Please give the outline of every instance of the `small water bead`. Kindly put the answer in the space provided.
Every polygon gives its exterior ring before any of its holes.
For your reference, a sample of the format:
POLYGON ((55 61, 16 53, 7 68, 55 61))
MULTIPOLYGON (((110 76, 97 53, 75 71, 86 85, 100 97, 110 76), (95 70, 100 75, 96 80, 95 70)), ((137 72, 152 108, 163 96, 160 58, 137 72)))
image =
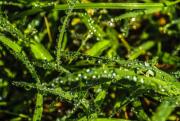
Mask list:
POLYGON ((77 77, 74 79, 77 81, 80 79, 77 77))
POLYGON ((52 85, 50 86, 55 87, 55 84, 53 83, 50 84, 52 85))
POLYGON ((155 76, 155 72, 151 70, 149 70, 146 72, 146 76, 155 76))
POLYGON ((82 74, 78 74, 78 77, 82 77, 82 74))
POLYGON ((146 67, 150 66, 150 64, 146 62, 144 62, 144 63, 146 67))
POLYGON ((143 85, 144 82, 143 77, 142 79, 141 77, 140 81, 143 85))
POLYGON ((115 77, 116 75, 115 71, 114 73, 113 71, 112 76, 115 77))
POLYGON ((176 101, 175 103, 177 106, 180 105, 180 102, 176 101))
POLYGON ((130 79, 130 76, 126 76, 127 79, 130 79))
POLYGON ((101 37, 101 35, 102 34, 98 33, 98 37, 101 37))
POLYGON ((98 31, 95 29, 93 29, 93 32, 96 33, 98 31))
POLYGON ((86 72, 88 73, 92 70, 89 69, 87 69, 86 72))
POLYGON ((86 79, 87 79, 87 78, 86 74, 83 78, 86 79))
POLYGON ((60 83, 64 83, 64 81, 62 80, 60 80, 60 83))
POLYGON ((94 75, 91 77, 94 79, 96 79, 96 76, 94 75))
POLYGON ((107 72, 107 70, 104 70, 105 75, 107 72))
POLYGON ((161 91, 164 92, 165 92, 165 89, 162 88, 161 91))
POLYGON ((98 60, 98 64, 101 64, 101 60, 98 60))
POLYGON ((133 76, 133 80, 136 82, 137 81, 137 77, 135 76, 133 76))
POLYGON ((96 38, 98 42, 100 39, 99 37, 96 38))

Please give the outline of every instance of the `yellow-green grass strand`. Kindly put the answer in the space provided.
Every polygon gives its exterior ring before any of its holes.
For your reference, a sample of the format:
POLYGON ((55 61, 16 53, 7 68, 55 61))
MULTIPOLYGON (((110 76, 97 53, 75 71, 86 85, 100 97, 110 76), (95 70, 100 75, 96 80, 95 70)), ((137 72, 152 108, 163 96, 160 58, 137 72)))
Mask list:
MULTIPOLYGON (((91 9, 95 8, 104 9, 143 9, 158 8, 169 6, 179 3, 180 2, 179 0, 176 2, 169 2, 167 5, 165 1, 165 3, 77 3, 74 7, 74 9, 86 9, 91 8, 91 9)), ((69 8, 67 4, 63 4, 61 5, 56 5, 54 6, 54 10, 65 10, 69 8)))
MULTIPOLYGON (((77 3, 74 7, 73 9, 85 9, 89 8, 94 9, 92 8, 97 9, 126 9, 130 10, 137 9, 154 9, 161 8, 169 6, 175 5, 180 2, 180 0, 176 0, 178 1, 169 2, 159 3, 77 3)), ((43 7, 39 7, 33 8, 23 12, 17 16, 15 16, 15 18, 19 17, 32 15, 46 10, 45 8, 48 6, 41 6, 43 7)), ((57 4, 52 7, 53 10, 65 10, 69 9, 69 8, 68 4, 59 4, 59 5, 57 4)))

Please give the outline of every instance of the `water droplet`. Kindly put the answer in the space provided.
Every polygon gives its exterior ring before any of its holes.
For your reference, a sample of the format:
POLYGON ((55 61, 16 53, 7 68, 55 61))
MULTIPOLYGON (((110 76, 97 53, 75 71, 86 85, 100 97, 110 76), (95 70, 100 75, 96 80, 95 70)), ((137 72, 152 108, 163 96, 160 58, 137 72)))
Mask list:
POLYGON ((135 22, 136 20, 136 18, 134 16, 132 19, 131 17, 131 22, 135 22))
POLYGON ((107 72, 107 70, 104 70, 105 75, 107 72))
POLYGON ((161 91, 164 92, 166 90, 162 88, 161 91))
POLYGON ((94 75, 91 77, 94 79, 97 77, 94 75))
POLYGON ((137 77, 135 76, 133 76, 133 80, 136 82, 137 81, 137 77))
POLYGON ((78 77, 82 77, 82 74, 78 74, 78 77))
POLYGON ((179 102, 177 101, 174 103, 177 105, 179 105, 179 102))
POLYGON ((87 79, 87 76, 85 74, 84 79, 87 79))
POLYGON ((87 69, 86 72, 88 73, 92 70, 89 69, 87 69))
POLYGON ((98 60, 98 64, 101 64, 101 60, 98 60))
POLYGON ((146 72, 146 76, 155 76, 155 72, 151 70, 149 70, 146 72))
POLYGON ((53 83, 50 84, 52 85, 50 86, 55 87, 55 84, 53 83))
POLYGON ((151 65, 147 62, 144 62, 144 63, 146 67, 150 66, 151 65))
POLYGON ((114 73, 113 71, 112 76, 115 77, 116 75, 115 71, 114 73))
POLYGON ((140 81, 143 85, 144 82, 143 77, 142 79, 141 77, 140 81))
POLYGON ((60 79, 60 83, 63 83, 65 81, 61 80, 60 79))
POLYGON ((126 76, 127 79, 130 79, 130 76, 126 76))

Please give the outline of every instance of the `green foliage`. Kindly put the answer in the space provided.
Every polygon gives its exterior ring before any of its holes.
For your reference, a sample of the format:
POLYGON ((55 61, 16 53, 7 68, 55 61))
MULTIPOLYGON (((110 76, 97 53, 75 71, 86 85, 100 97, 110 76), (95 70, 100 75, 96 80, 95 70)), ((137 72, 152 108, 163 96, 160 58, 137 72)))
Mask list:
POLYGON ((112 1, 112 3, 102 1, 92 2, 90 0, 46 1, 31 1, 20 0, 16 1, 1 1, 0 4, 0 101, 0 119, 5 120, 29 120, 38 121, 42 120, 73 121, 120 121, 139 120, 156 121, 179 120, 180 90, 180 85, 179 81, 180 75, 180 62, 179 53, 180 47, 179 40, 180 22, 178 10, 180 9, 179 4, 180 0, 172 1, 166 1, 155 3, 150 0, 137 0, 133 3, 112 1))

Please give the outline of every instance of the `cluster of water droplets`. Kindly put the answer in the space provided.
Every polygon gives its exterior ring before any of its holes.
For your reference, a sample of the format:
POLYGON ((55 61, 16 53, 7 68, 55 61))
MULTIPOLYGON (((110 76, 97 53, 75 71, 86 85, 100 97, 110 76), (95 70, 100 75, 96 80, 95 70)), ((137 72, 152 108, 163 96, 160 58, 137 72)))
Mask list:
POLYGON ((115 27, 115 21, 112 17, 109 22, 108 20, 108 26, 111 27, 115 27))
POLYGON ((44 7, 53 6, 57 3, 53 2, 32 2, 31 5, 35 8, 39 8, 44 7))
POLYGON ((90 36, 95 35, 96 35, 97 39, 97 40, 101 40, 102 39, 104 34, 102 30, 101 31, 99 27, 92 18, 86 13, 81 13, 81 15, 80 13, 81 17, 83 17, 85 21, 86 26, 89 28, 89 32, 90 36))

